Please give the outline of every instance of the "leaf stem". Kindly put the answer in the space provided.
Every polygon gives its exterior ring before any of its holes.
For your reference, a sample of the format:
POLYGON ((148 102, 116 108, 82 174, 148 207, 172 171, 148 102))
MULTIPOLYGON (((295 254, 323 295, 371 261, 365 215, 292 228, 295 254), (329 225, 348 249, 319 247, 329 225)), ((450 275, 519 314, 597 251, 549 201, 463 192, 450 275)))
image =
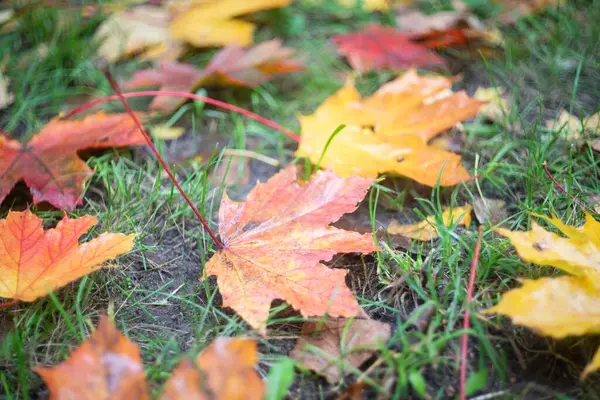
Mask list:
MULTIPOLYGON (((178 182, 175 176, 159 153, 151 138, 144 129, 139 119, 132 110, 111 74, 107 71, 105 71, 105 75, 116 94, 116 98, 120 100, 123 105, 134 121, 140 132, 142 133, 155 156, 173 183, 181 194, 203 226, 211 238, 220 250, 224 248, 223 244, 216 236, 191 200, 178 182)), ((74 114, 74 111, 69 114, 74 114)))
MULTIPOLYGON (((257 114, 234 105, 208 97, 191 93, 175 91, 165 91, 155 90, 153 91, 145 91, 121 93, 121 96, 125 98, 134 97, 163 96, 167 96, 182 97, 206 102, 206 103, 235 112, 255 120, 267 126, 279 131, 298 143, 301 141, 300 136, 288 129, 275 122, 268 119, 257 114)), ((118 94, 97 99, 79 106, 62 117, 63 119, 67 119, 80 112, 99 104, 109 101, 121 99, 118 94)))
POLYGON ((8 302, 0 303, 0 309, 5 308, 7 308, 14 305, 18 303, 19 301, 18 299, 14 299, 8 302))
POLYGON ((473 296, 474 286, 476 275, 476 271, 479 260, 483 229, 483 225, 480 225, 478 231, 478 236, 471 265, 469 281, 467 291, 467 295, 465 313, 463 323, 463 329, 465 332, 461 338, 461 354, 460 358, 461 362, 460 367, 460 400, 466 400, 466 386, 467 364, 468 342, 468 333, 466 333, 470 327, 470 304, 473 296))
POLYGON ((567 191, 564 186, 559 183, 552 175, 549 170, 547 165, 547 161, 544 161, 542 165, 544 170, 546 174, 558 189, 568 196, 579 205, 593 214, 597 213, 591 208, 591 207, 584 203, 580 200, 576 198, 567 191))

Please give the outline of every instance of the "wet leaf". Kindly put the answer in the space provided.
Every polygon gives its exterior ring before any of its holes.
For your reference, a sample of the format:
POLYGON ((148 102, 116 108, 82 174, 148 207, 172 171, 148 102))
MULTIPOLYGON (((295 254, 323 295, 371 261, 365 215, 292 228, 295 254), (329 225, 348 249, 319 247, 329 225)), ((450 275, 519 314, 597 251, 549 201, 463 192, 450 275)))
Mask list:
POLYGON ((373 95, 363 99, 353 85, 348 84, 326 100, 312 115, 299 117, 303 136, 296 155, 308 158, 315 164, 332 169, 341 176, 360 176, 375 178, 378 174, 386 172, 402 175, 429 186, 435 186, 439 180, 441 186, 451 186, 471 179, 470 174, 462 167, 459 155, 428 145, 428 141, 463 120, 475 116, 482 103, 472 99, 463 92, 453 93, 450 89, 452 81, 443 77, 421 76, 412 69, 395 80, 384 85, 373 95), (342 123, 346 126, 330 141, 326 151, 326 146, 332 134, 342 123))
POLYGON ((36 368, 35 370, 43 379, 50 390, 50 400, 67 400, 75 398, 85 400, 103 399, 120 400, 145 400, 149 398, 147 392, 144 377, 144 372, 138 348, 116 329, 111 321, 106 316, 102 316, 96 330, 90 338, 75 350, 71 354, 67 360, 52 368, 36 368))
MULTIPOLYGON (((439 237, 437 222, 438 218, 435 214, 426 218, 425 220, 418 223, 407 225, 402 225, 394 220, 388 228, 388 233, 394 235, 402 235, 416 240, 429 241, 439 237)), ((468 228, 471 221, 471 216, 472 206, 466 204, 465 206, 445 209, 442 214, 442 222, 445 227, 452 227, 454 224, 463 225, 468 228)))
POLYGON ((206 264, 205 275, 216 275, 224 306, 230 307, 262 334, 266 334, 266 323, 271 303, 274 299, 283 299, 305 316, 320 316, 326 313, 333 316, 357 316, 363 313, 344 280, 347 270, 331 269, 319 262, 329 260, 337 253, 354 252, 369 253, 375 250, 372 235, 364 235, 331 227, 329 223, 337 221, 343 214, 355 210, 358 203, 372 184, 372 180, 356 177, 344 179, 329 171, 318 171, 307 183, 297 184, 295 166, 289 166, 263 184, 258 184, 242 203, 233 202, 225 193, 219 212, 219 233, 224 245, 206 264))
POLYGON ((325 321, 313 322, 306 322, 295 347, 289 355, 294 358, 304 367, 310 369, 323 376, 331 383, 337 383, 341 378, 357 369, 377 351, 379 347, 385 344, 391 335, 391 329, 388 324, 368 319, 346 319, 342 318, 336 319, 330 318, 325 321))
POLYGON ((93 172, 78 155, 78 151, 88 149, 96 149, 146 144, 145 140, 128 114, 106 114, 101 112, 78 121, 52 120, 24 146, 16 140, 12 140, 0 133, 0 204, 16 183, 24 179, 32 194, 34 203, 46 201, 58 208, 72 210, 81 202, 85 184, 93 172))
POLYGON ((90 241, 79 245, 78 239, 97 223, 97 218, 88 215, 75 219, 66 217, 59 222, 56 228, 44 231, 42 225, 42 220, 27 210, 26 212, 10 212, 6 219, 0 220, 0 297, 31 302, 69 283, 103 267, 103 263, 131 250, 134 245, 135 234, 127 235, 115 233, 104 233, 90 241))
POLYGON ((367 26, 363 31, 334 36, 331 41, 336 45, 339 53, 347 57, 349 63, 353 69, 359 72, 364 72, 374 69, 378 70, 385 69, 402 69, 432 65, 444 65, 443 59, 433 53, 426 47, 412 41, 403 33, 393 28, 376 25, 367 26))

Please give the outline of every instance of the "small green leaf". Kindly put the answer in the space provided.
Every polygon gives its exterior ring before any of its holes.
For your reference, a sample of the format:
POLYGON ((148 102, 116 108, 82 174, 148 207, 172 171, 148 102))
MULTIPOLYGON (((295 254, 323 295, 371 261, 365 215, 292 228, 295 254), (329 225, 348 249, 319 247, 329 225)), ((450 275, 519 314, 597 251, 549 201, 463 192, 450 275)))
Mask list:
POLYGON ((426 384, 425 380, 419 371, 414 370, 409 373, 408 379, 413 389, 420 397, 424 398, 426 395, 426 384))
POLYGON ((294 372, 295 362, 289 358, 285 358, 280 360, 271 367, 267 379, 267 389, 266 400, 282 400, 287 396, 289 387, 294 380, 294 372))
POLYGON ((466 385, 466 395, 470 395, 484 388, 487 384, 488 370, 484 368, 480 370, 476 373, 471 375, 467 380, 466 385))

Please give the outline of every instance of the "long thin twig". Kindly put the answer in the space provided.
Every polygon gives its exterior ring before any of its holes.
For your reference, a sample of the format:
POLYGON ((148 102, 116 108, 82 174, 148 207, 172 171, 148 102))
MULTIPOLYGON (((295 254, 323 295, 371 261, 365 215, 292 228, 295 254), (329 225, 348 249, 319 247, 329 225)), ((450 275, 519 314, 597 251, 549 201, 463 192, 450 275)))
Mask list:
POLYGON ((467 294, 465 314, 463 322, 463 329, 465 332, 461 338, 461 350, 460 379, 460 400, 466 400, 466 386, 467 364, 468 342, 468 331, 470 327, 470 305, 473 295, 477 266, 479 260, 482 237, 483 230, 483 226, 479 226, 478 235, 471 266, 467 294))
POLYGON ((160 155, 152 140, 143 127, 139 119, 135 114, 127 102, 110 72, 106 71, 105 74, 112 87, 116 94, 117 99, 119 99, 134 121, 136 125, 145 138, 149 146, 157 159, 171 180, 190 207, 216 245, 220 250, 224 247, 221 241, 216 236, 210 228, 205 220, 179 183, 167 164, 160 155))
MULTIPOLYGON (((202 101, 212 105, 232 111, 253 119, 263 124, 279 131, 298 143, 300 142, 300 136, 288 129, 266 118, 237 106, 232 105, 228 103, 192 93, 173 91, 142 91, 138 92, 121 93, 123 98, 136 97, 171 96, 180 97, 202 101)), ((76 114, 99 104, 109 101, 121 99, 118 94, 97 99, 79 106, 63 116, 62 119, 67 119, 76 114)))
POLYGON ((558 189, 560 190, 568 196, 574 201, 585 209, 593 214, 597 213, 592 208, 569 193, 564 186, 559 183, 552 175, 549 170, 546 161, 544 161, 542 165, 544 170, 546 174, 558 189))

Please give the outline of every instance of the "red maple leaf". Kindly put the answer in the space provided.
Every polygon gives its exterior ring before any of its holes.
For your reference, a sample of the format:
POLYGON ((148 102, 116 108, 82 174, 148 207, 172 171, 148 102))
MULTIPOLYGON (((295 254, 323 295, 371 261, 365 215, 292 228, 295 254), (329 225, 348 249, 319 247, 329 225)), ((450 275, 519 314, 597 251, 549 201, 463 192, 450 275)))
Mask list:
POLYGON ((432 52, 425 46, 414 42, 405 34, 393 28, 376 25, 371 25, 363 31, 334 36, 331 41, 337 46, 339 53, 347 57, 349 63, 353 69, 359 72, 365 72, 372 69, 401 69, 431 65, 444 65, 443 59, 432 52))
POLYGON ((93 172, 78 155, 77 151, 94 148, 105 148, 146 144, 145 140, 128 114, 108 114, 102 112, 78 121, 66 121, 56 118, 51 121, 24 146, 19 142, 0 133, 0 204, 16 183, 22 180, 27 184, 32 194, 34 203, 45 201, 60 209, 72 210, 80 203, 85 184, 93 172))

